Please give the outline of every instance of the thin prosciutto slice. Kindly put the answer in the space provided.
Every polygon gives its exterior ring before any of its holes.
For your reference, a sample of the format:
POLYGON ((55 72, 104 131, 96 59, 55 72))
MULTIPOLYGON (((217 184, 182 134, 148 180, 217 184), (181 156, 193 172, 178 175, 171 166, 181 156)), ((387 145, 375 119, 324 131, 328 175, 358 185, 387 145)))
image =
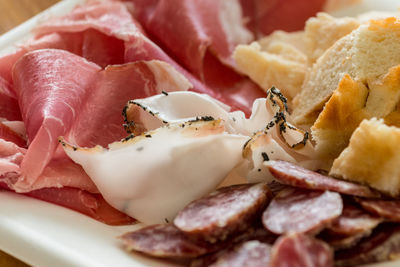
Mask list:
POLYGON ((137 62, 120 65, 110 66, 96 75, 96 81, 90 88, 91 93, 68 134, 68 140, 78 145, 91 147, 96 145, 107 146, 108 144, 126 137, 126 132, 123 127, 124 121, 122 114, 122 109, 130 99, 137 99, 159 94, 163 91, 165 92, 178 91, 185 91, 192 87, 190 82, 170 65, 161 61, 137 61, 137 62))
POLYGON ((21 165, 21 178, 13 184, 13 189, 20 191, 27 191, 44 187, 60 186, 69 186, 81 188, 91 191, 97 191, 87 176, 82 170, 77 170, 75 165, 66 157, 62 149, 58 149, 58 136, 65 135, 76 144, 84 146, 104 145, 123 138, 127 135, 122 126, 123 120, 121 113, 123 107, 128 100, 160 93, 161 91, 186 90, 192 86, 186 79, 167 63, 156 61, 131 63, 124 65, 111 66, 102 71, 100 67, 66 51, 49 49, 35 51, 27 54, 17 63, 14 69, 14 77, 15 87, 20 103, 29 141, 29 148, 21 165), (63 166, 76 175, 64 175, 63 166), (60 170, 58 178, 48 178, 53 176, 60 170))
MULTIPOLYGON (((35 31, 37 35, 36 38, 26 45, 25 49, 30 51, 41 48, 52 48, 63 49, 84 57, 89 60, 104 67, 110 64, 120 64, 126 62, 134 62, 144 60, 159 60, 164 61, 170 64, 186 77, 191 83, 196 91, 202 92, 221 99, 221 95, 202 83, 194 76, 182 67, 156 44, 147 37, 139 23, 133 19, 127 8, 126 4, 116 1, 90 1, 84 5, 79 6, 73 10, 70 14, 59 18, 54 18, 40 25, 35 31)), ((246 109, 247 105, 235 105, 236 101, 230 101, 233 106, 246 109)), ((7 60, 18 58, 18 54, 7 60)), ((143 5, 150 6, 151 0, 148 4, 143 3, 143 5)), ((256 91, 261 95, 262 91, 256 91)))
MULTIPOLYGON (((207 87, 199 87, 194 83, 194 91, 207 94, 229 105, 235 110, 242 110, 249 116, 251 112, 251 107, 254 100, 261 97, 265 97, 265 93, 255 84, 248 79, 243 77, 235 71, 235 64, 231 55, 236 44, 247 43, 252 40, 252 35, 243 25, 242 11, 238 1, 220 0, 216 1, 212 0, 201 1, 185 0, 167 0, 153 1, 145 5, 139 0, 134 0, 137 17, 156 42, 167 51, 170 51, 174 58, 194 74, 207 87)), ((131 58, 131 50, 127 49, 127 56, 131 58)))
POLYGON ((88 1, 86 4, 75 7, 73 11, 61 17, 55 17, 48 20, 35 29, 35 34, 40 35, 61 31, 74 32, 82 32, 88 29, 95 29, 109 36, 113 36, 126 41, 134 35, 141 31, 139 24, 134 21, 125 4, 118 1, 88 1))
POLYGON ((89 96, 85 89, 89 83, 94 82, 95 74, 100 71, 100 67, 81 58, 61 50, 38 50, 24 56, 16 63, 13 74, 15 90, 17 94, 26 128, 29 142, 29 148, 21 165, 21 179, 13 186, 17 190, 30 190, 33 184, 53 157, 58 145, 57 140, 58 136, 65 134, 71 127, 76 117, 81 111, 82 105, 89 96))
POLYGON ((303 29, 305 21, 310 17, 314 16, 317 12, 321 11, 324 7, 326 0, 309 0, 305 1, 301 0, 271 0, 267 1, 263 0, 240 0, 246 18, 247 24, 246 26, 250 29, 259 37, 270 34, 275 30, 295 31, 303 29))
POLYGON ((0 118, 4 118, 10 120, 21 120, 21 115, 15 93, 11 90, 11 86, 10 83, 0 76, 0 118))
POLYGON ((25 141, 24 135, 23 135, 15 129, 13 127, 12 123, 24 124, 20 121, 11 121, 13 122, 7 121, 2 121, 4 122, 0 122, 0 139, 11 142, 22 148, 27 146, 26 139, 25 141))
POLYGON ((74 210, 91 217, 101 222, 111 225, 122 225, 134 223, 136 221, 128 216, 120 212, 109 205, 100 194, 91 194, 86 191, 75 188, 65 187, 63 188, 46 188, 35 190, 25 194, 25 195, 45 201, 65 207, 74 210))
POLYGON ((124 52, 125 46, 124 41, 115 37, 107 35, 95 29, 90 28, 80 32, 66 32, 62 29, 58 32, 54 32, 38 36, 30 40, 22 46, 22 49, 26 51, 30 51, 47 48, 62 49, 83 57, 89 61, 97 64, 103 68, 111 64, 120 64, 124 63, 124 52))
MULTIPOLYGON (((208 49, 224 63, 228 65, 235 65, 231 56, 234 48, 237 44, 250 42, 253 38, 252 34, 242 25, 242 11, 239 3, 235 0, 205 0, 201 1, 185 0, 160 0, 154 8, 152 13, 143 18, 146 29, 153 35, 178 58, 181 63, 199 77, 203 77, 204 58, 208 49)), ((135 5, 138 9, 143 8, 147 10, 148 6, 135 5)))

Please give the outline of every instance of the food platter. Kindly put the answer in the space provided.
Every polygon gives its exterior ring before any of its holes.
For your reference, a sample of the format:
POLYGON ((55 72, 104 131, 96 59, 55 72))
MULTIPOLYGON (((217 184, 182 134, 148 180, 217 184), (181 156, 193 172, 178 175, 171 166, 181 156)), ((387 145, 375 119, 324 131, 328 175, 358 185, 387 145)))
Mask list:
MULTIPOLYGON (((0 249, 34 266, 93 266, 175 266, 167 262, 151 259, 141 255, 133 253, 129 254, 123 250, 117 237, 127 231, 134 230, 142 226, 141 224, 119 227, 106 225, 78 213, 55 205, 12 193, 0 191, 0 249)), ((84 1, 78 0, 65 0, 6 34, 0 38, 0 55, 11 51, 16 43, 20 42, 29 35, 30 31, 36 24, 50 16, 62 15, 70 10, 77 4, 84 1)), ((364 0, 361 4, 338 12, 337 15, 352 15, 370 10, 393 11, 392 7, 400 4, 395 0, 376 1, 372 0, 364 0)), ((398 266, 393 261, 373 266, 398 266)))

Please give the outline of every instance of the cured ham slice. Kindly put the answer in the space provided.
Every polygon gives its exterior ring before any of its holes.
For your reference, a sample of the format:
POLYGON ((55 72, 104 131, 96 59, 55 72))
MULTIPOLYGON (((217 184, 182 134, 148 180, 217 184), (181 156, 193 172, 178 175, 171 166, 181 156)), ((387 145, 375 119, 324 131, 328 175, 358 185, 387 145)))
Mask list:
POLYGON ((4 118, 8 120, 21 120, 21 115, 15 93, 11 90, 11 86, 10 83, 0 76, 0 118, 4 118))
MULTIPOLYGON (((82 171, 80 167, 75 164, 70 164, 72 160, 66 159, 61 162, 53 162, 47 167, 42 175, 40 180, 44 182, 44 186, 51 184, 57 187, 58 179, 67 181, 70 180, 72 186, 76 186, 73 181, 77 178, 81 178, 80 185, 81 189, 68 187, 58 188, 45 188, 28 192, 25 195, 63 206, 82 213, 102 222, 113 225, 129 224, 135 222, 133 219, 111 207, 103 198, 100 194, 94 194, 82 189, 93 189, 93 185, 90 180, 88 185, 81 183, 87 178, 86 174, 82 171), (81 177, 83 174, 85 177, 81 177)), ((13 143, 0 139, 0 188, 9 190, 15 180, 20 179, 20 166, 26 152, 26 149, 19 147, 13 143)))
POLYGON ((128 100, 159 93, 163 90, 187 90, 191 85, 185 78, 166 63, 157 61, 145 62, 138 62, 122 65, 109 67, 102 71, 100 67, 66 51, 51 50, 38 50, 27 54, 16 64, 14 77, 16 91, 19 98, 30 144, 28 151, 21 165, 21 178, 14 184, 13 189, 20 191, 27 191, 44 187, 61 186, 71 186, 93 191, 97 191, 85 173, 72 166, 73 162, 64 162, 71 170, 75 168, 76 174, 70 177, 61 173, 53 180, 46 174, 40 176, 51 161, 57 162, 57 158, 66 161, 65 156, 62 150, 56 152, 58 145, 58 136, 65 135, 76 144, 84 146, 105 145, 117 140, 124 138, 126 134, 122 126, 123 120, 121 113, 122 108, 128 100), (90 189, 86 185, 92 185, 90 189), (75 79, 78 74, 79 80, 75 79), (79 171, 83 174, 78 175, 79 171))
POLYGON ((36 37, 23 45, 23 49, 27 51, 31 51, 45 48, 62 49, 83 57, 90 61, 95 63, 104 68, 109 65, 114 64, 120 64, 124 63, 124 53, 125 45, 124 41, 114 37, 106 35, 97 30, 90 28, 81 32, 55 32, 36 37))
POLYGON ((142 32, 140 25, 133 20, 131 15, 128 11, 125 4, 117 1, 88 1, 86 4, 78 6, 69 14, 59 18, 55 17, 48 20, 35 29, 35 36, 15 52, 7 55, 0 58, 0 76, 10 83, 12 83, 11 70, 13 66, 19 58, 29 51, 48 48, 62 49, 83 57, 99 65, 103 68, 111 64, 121 64, 125 62, 124 57, 125 44, 128 39, 142 32))
POLYGON ((124 225, 134 223, 135 220, 111 207, 103 198, 100 194, 91 194, 83 190, 75 188, 63 187, 65 188, 46 188, 35 190, 25 194, 25 195, 39 199, 68 208, 89 216, 101 222, 111 225, 124 225))
POLYGON ((91 148, 84 148, 73 146, 61 140, 65 150, 69 157, 82 166, 97 186, 104 197, 112 206, 145 223, 162 223, 173 220, 178 211, 192 201, 212 191, 241 160, 241 149, 246 140, 246 136, 232 135, 224 132, 224 127, 220 120, 199 120, 197 121, 190 121, 184 124, 172 124, 143 134, 135 137, 131 136, 123 141, 110 144, 108 149, 98 146, 91 148), (198 155, 208 155, 199 159, 198 155), (224 156, 224 161, 217 160, 224 156), (109 179, 112 175, 113 179, 109 179))
POLYGON ((26 147, 27 144, 26 141, 22 135, 11 128, 5 123, 4 122, 0 122, 0 139, 11 142, 15 144, 20 147, 26 147))
POLYGON ((313 16, 318 12, 323 10, 326 0, 311 0, 307 1, 297 0, 274 0, 270 1, 258 0, 241 0, 241 4, 243 8, 244 14, 247 20, 247 26, 259 37, 270 34, 275 30, 295 31, 302 30, 307 19, 313 16))
MULTIPOLYGON (((3 179, 7 178, 12 179, 18 178, 19 168, 20 165, 26 152, 26 149, 18 147, 17 145, 12 142, 7 141, 3 139, 0 139, 0 184, 3 179)), ((8 184, 5 181, 4 184, 8 184)))
MULTIPOLYGON (((9 54, 3 55, 0 58, 0 79, 5 80, 8 84, 12 84, 12 68, 17 60, 26 52, 22 49, 16 49, 18 50, 14 52, 9 54)), ((4 84, 4 80, 3 82, 0 82, 0 84, 4 84)))
MULTIPOLYGON (((238 74, 235 70, 235 65, 231 56, 234 47, 240 43, 247 43, 252 40, 251 34, 243 27, 242 22, 241 8, 238 1, 230 1, 224 0, 212 1, 174 0, 174 2, 164 0, 150 3, 142 6, 142 1, 135 0, 137 11, 137 17, 159 45, 172 53, 173 57, 190 71, 195 74, 196 78, 205 83, 206 86, 197 86, 192 77, 189 78, 194 86, 193 90, 200 93, 205 93, 229 105, 235 110, 241 110, 250 116, 253 101, 258 98, 265 97, 265 93, 254 83, 238 74)), ((127 52, 129 60, 133 59, 130 48, 127 52)))
POLYGON ((86 101, 78 114, 70 132, 66 135, 68 140, 77 145, 89 147, 98 145, 107 146, 108 144, 126 137, 126 132, 123 127, 124 119, 121 113, 123 108, 129 100, 142 98, 158 94, 162 92, 181 91, 189 90, 192 86, 188 80, 167 63, 159 61, 139 61, 122 65, 109 66, 105 70, 98 73, 96 77, 96 81, 90 86, 90 96, 86 101))
MULTIPOLYGON (((235 0, 207 0, 203 1, 183 0, 159 0, 150 17, 149 15, 144 17, 146 30, 155 37, 177 57, 182 64, 199 77, 203 77, 204 58, 208 49, 212 54, 217 56, 220 61, 230 65, 234 65, 231 55, 235 46, 240 43, 249 43, 253 38, 251 34, 242 24, 242 17, 240 4, 235 0)), ((149 6, 144 6, 145 10, 149 6)))
POLYGON ((81 111, 82 105, 89 96, 88 92, 85 90, 90 83, 94 82, 95 74, 100 71, 100 67, 77 56, 61 50, 37 50, 26 55, 19 60, 14 68, 14 84, 21 108, 23 119, 25 123, 29 142, 29 148, 21 165, 21 179, 12 187, 19 191, 29 190, 52 158, 58 145, 57 140, 58 136, 65 134, 71 127, 76 117, 81 111), (74 78, 79 72, 79 80, 74 78))
POLYGON ((42 35, 57 32, 82 32, 88 29, 95 29, 109 36, 113 36, 126 41, 136 33, 141 32, 140 25, 133 20, 131 15, 127 9, 125 4, 118 1, 90 1, 85 4, 77 6, 69 14, 59 17, 51 18, 44 22, 34 30, 37 35, 42 35))

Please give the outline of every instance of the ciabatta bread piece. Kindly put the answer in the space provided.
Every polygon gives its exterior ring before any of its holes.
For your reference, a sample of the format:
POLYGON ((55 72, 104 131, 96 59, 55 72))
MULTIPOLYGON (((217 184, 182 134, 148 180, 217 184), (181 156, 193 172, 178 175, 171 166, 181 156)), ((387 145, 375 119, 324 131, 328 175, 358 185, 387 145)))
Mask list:
POLYGON ((313 124, 324 105, 329 99, 333 92, 338 86, 344 75, 347 74, 355 81, 360 82, 366 85, 370 82, 385 74, 392 67, 400 64, 400 21, 393 17, 381 20, 372 20, 368 24, 364 24, 349 34, 339 40, 320 57, 314 65, 310 73, 306 78, 301 93, 295 98, 295 105, 292 118, 296 124, 313 124))
POLYGON ((380 120, 375 118, 368 120, 364 120, 354 132, 351 137, 349 145, 334 162, 329 175, 331 175, 356 182, 366 184, 378 190, 395 197, 400 195, 400 170, 399 166, 400 160, 400 128, 385 125, 382 119, 380 120))
POLYGON ((273 86, 280 88, 283 94, 291 100, 300 90, 304 80, 305 74, 307 70, 307 58, 303 51, 304 47, 302 44, 303 40, 302 33, 287 33, 279 31, 274 33, 270 36, 248 45, 239 45, 235 50, 233 54, 238 70, 247 75, 261 87, 266 91, 273 86))
POLYGON ((360 22, 355 18, 347 17, 339 18, 335 18, 330 15, 326 13, 318 13, 316 17, 313 17, 307 20, 304 32, 304 40, 306 47, 306 53, 310 62, 310 63, 314 63, 326 50, 332 46, 335 42, 351 32, 360 26, 360 22))
MULTIPOLYGON (((321 157, 333 159, 337 157, 348 144, 350 138, 353 132, 359 125, 363 119, 368 119, 373 117, 382 118, 392 125, 396 124, 396 119, 398 118, 396 108, 400 100, 400 65, 390 68, 388 73, 380 77, 373 81, 368 81, 368 89, 362 82, 353 80, 348 73, 344 75, 338 86, 320 114, 311 129, 313 138, 316 142, 316 150, 321 157)), ((399 119, 397 123, 400 123, 399 119)))

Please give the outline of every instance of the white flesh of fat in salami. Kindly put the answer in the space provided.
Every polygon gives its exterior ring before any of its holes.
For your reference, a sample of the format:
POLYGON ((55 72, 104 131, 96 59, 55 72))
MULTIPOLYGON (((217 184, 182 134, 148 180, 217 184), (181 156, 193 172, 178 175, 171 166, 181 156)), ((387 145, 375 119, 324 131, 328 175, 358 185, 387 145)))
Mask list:
POLYGON ((248 137, 237 135, 227 134, 220 120, 203 121, 199 120, 180 124, 171 124, 151 132, 109 145, 108 149, 98 146, 91 148, 77 148, 60 139, 69 157, 77 163, 81 165, 94 182, 104 197, 112 206, 145 223, 151 224, 172 221, 177 212, 189 203, 212 191, 241 160, 241 150, 248 137))

